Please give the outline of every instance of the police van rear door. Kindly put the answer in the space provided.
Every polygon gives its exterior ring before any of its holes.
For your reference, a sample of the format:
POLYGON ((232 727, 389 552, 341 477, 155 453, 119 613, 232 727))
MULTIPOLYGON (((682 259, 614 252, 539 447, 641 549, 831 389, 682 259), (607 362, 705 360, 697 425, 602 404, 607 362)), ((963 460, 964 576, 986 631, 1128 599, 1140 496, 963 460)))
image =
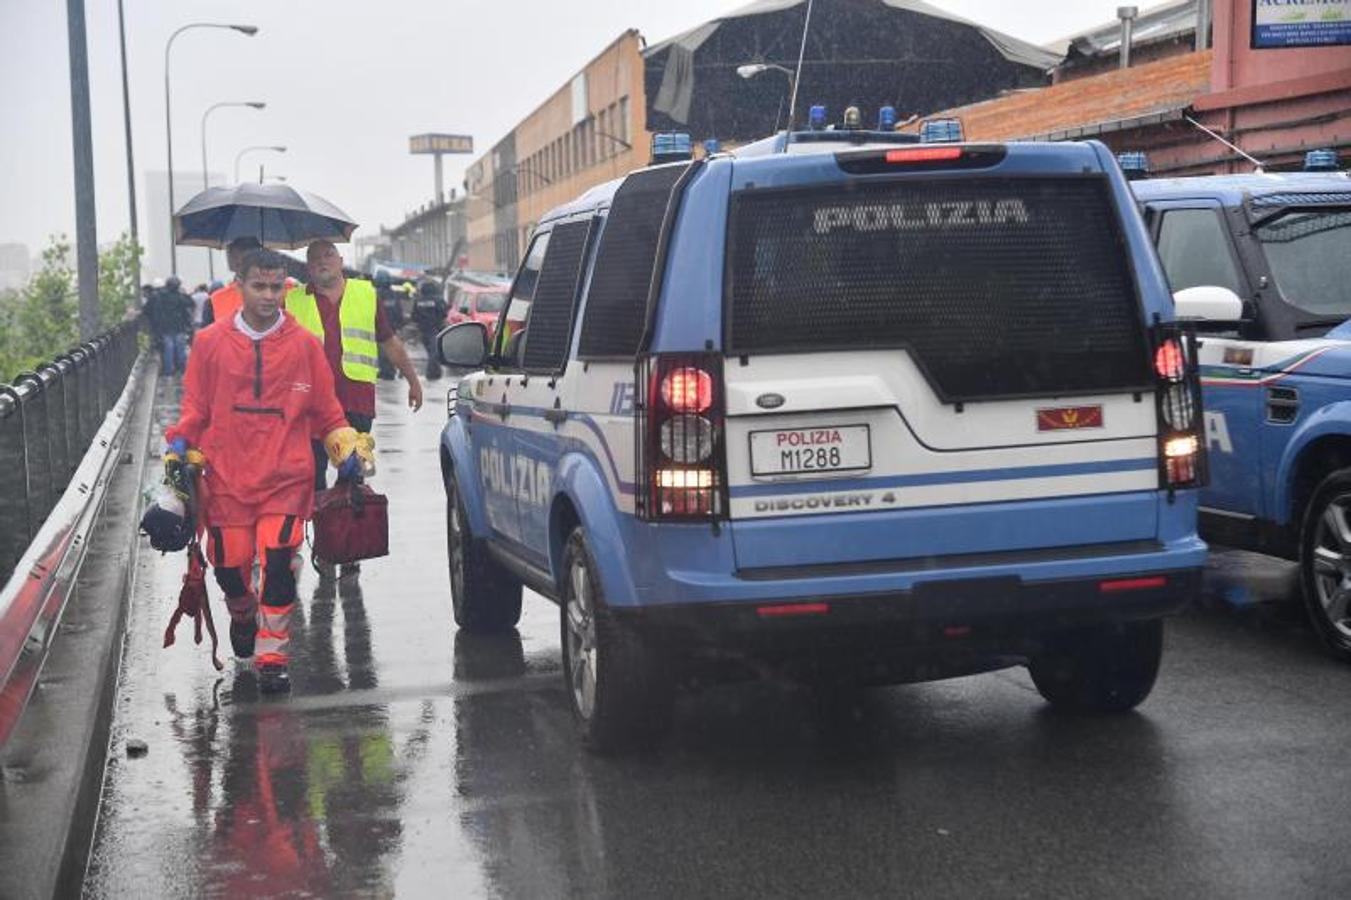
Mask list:
POLYGON ((738 565, 748 567, 944 555, 1153 539, 1157 530, 1157 430, 1148 334, 1111 184, 1101 170, 1085 172, 1090 147, 1038 154, 1022 151, 1022 167, 1006 162, 1004 148, 922 147, 838 154, 834 163, 851 177, 804 184, 759 172, 776 161, 739 162, 729 207, 724 303, 727 483, 738 565))

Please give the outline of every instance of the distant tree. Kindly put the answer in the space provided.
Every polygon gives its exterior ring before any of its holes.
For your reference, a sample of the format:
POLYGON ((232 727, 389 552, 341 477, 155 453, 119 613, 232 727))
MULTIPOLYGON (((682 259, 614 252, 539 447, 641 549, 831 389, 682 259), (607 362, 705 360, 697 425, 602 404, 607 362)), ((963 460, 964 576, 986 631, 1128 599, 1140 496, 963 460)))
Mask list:
POLYGON ((99 281, 100 327, 107 330, 125 319, 129 307, 135 309, 138 303, 139 286, 136 282, 137 265, 143 254, 143 249, 125 231, 115 243, 99 256, 99 281))
POLYGON ((0 380, 7 380, 21 368, 20 363, 22 356, 22 337, 17 322, 17 313, 22 300, 20 291, 12 289, 0 290, 0 380))
MULTIPOLYGON (((78 317, 79 303, 76 273, 73 267, 71 243, 63 234, 52 237, 42 256, 42 264, 22 290, 0 292, 0 381, 8 382, 20 371, 28 370, 77 344, 79 340, 78 317)), ((111 328, 125 318, 129 307, 136 308, 140 288, 135 281, 136 262, 144 251, 124 233, 119 240, 99 257, 99 284, 100 330, 111 328)))
MULTIPOLYGON (((15 319, 20 342, 19 370, 29 369, 45 359, 78 343, 78 297, 75 272, 72 266, 70 241, 63 235, 54 236, 42 253, 42 264, 21 293, 15 319)), ((15 371, 7 371, 2 374, 9 380, 15 375, 15 371)))

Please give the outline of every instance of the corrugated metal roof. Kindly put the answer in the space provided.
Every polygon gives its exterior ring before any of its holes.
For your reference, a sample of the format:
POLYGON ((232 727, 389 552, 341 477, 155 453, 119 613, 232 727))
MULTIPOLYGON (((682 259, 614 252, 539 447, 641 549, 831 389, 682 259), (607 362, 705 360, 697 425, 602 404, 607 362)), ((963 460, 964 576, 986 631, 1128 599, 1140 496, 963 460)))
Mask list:
POLYGON ((1212 50, 1173 57, 1070 81, 1035 90, 1024 91, 991 100, 929 114, 927 118, 954 117, 962 118, 966 140, 1073 139, 1175 119, 1199 96, 1209 92, 1212 50))
MULTIPOLYGON (((1179 38, 1195 33, 1198 8, 1198 0, 1174 0, 1174 1, 1150 8, 1138 15, 1133 24, 1132 41, 1136 46, 1157 41, 1179 38)), ((1117 54, 1120 48, 1121 24, 1117 19, 1048 45, 1047 50, 1066 52, 1071 55, 1090 56, 1117 54)))

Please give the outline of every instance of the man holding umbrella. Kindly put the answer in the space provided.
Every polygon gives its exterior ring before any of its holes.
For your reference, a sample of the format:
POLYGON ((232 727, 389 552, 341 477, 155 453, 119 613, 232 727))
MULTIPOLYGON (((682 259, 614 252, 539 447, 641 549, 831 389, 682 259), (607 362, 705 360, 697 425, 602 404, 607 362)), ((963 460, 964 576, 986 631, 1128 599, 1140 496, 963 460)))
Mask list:
MULTIPOLYGON (((407 404, 416 412, 424 402, 420 381, 403 345, 380 308, 374 286, 369 281, 345 278, 341 254, 330 240, 316 240, 307 248, 308 285, 291 289, 286 296, 286 310, 303 326, 320 339, 333 373, 338 398, 350 424, 359 431, 369 433, 375 413, 375 385, 378 375, 378 351, 383 350, 408 382, 407 404)), ((314 445, 316 490, 326 489, 327 453, 318 441, 314 445)), ((343 572, 357 570, 354 563, 343 572)))
POLYGON ((371 461, 371 443, 348 425, 334 390, 331 372, 320 345, 279 308, 283 297, 286 260, 274 251, 256 249, 247 254, 235 273, 242 290, 242 306, 234 317, 202 332, 189 359, 178 422, 166 430, 166 472, 193 447, 206 456, 202 487, 208 556, 230 611, 230 638, 236 657, 253 660, 264 693, 289 690, 289 618, 298 593, 291 561, 315 502, 309 443, 313 435, 324 436, 327 461, 354 468, 358 459, 371 461), (261 553, 261 584, 254 586, 253 561, 261 553))

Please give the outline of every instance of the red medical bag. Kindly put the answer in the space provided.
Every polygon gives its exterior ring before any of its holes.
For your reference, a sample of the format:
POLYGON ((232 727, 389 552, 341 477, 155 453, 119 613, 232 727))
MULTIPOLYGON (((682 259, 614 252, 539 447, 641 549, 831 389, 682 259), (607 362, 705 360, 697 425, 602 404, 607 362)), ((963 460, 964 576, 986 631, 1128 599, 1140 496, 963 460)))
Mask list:
POLYGON ((388 499, 362 483, 354 482, 338 482, 335 487, 318 493, 314 518, 314 555, 327 562, 340 564, 381 557, 388 555, 388 499))

